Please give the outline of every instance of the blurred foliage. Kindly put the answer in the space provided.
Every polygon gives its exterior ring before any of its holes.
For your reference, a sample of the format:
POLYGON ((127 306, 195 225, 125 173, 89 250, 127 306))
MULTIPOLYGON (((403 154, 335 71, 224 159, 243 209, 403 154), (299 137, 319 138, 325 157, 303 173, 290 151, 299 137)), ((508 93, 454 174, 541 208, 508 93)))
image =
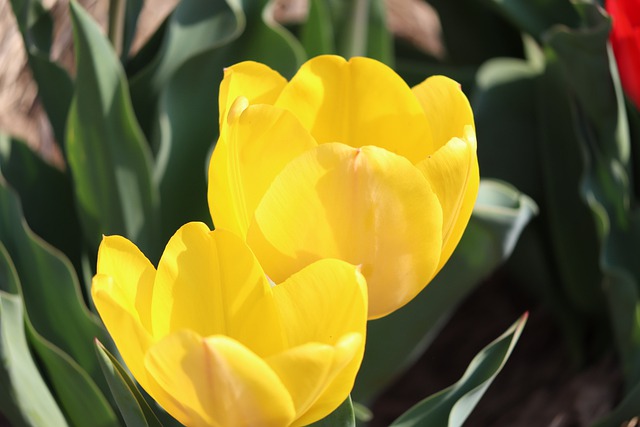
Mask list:
MULTIPOLYGON (((16 426, 53 426, 178 425, 136 386, 119 361, 117 352, 95 314, 88 294, 101 235, 118 234, 128 237, 156 262, 169 236, 183 223, 195 220, 211 224, 206 201, 206 167, 218 133, 217 89, 225 66, 247 59, 262 61, 289 79, 307 57, 319 54, 367 55, 395 67, 411 85, 437 72, 459 80, 468 93, 474 92, 483 173, 516 185, 485 179, 469 228, 449 264, 417 299, 391 317, 371 322, 367 354, 353 394, 354 400, 368 403, 423 353, 463 298, 510 256, 524 227, 541 207, 542 218, 534 232, 538 246, 525 247, 536 255, 549 289, 555 289, 559 267, 564 268, 562 308, 569 301, 571 308, 564 315, 578 324, 583 313, 603 316, 596 275, 588 268, 574 272, 571 267, 597 256, 607 233, 603 226, 597 235, 586 206, 579 198, 581 137, 570 126, 575 98, 561 82, 568 65, 559 59, 565 40, 560 36, 554 55, 537 47, 537 59, 525 60, 519 24, 540 44, 554 19, 571 26, 580 20, 566 4, 557 10, 549 3, 501 2, 470 0, 433 2, 441 15, 449 57, 439 62, 394 39, 385 26, 384 1, 311 0, 307 21, 285 28, 273 20, 271 2, 243 0, 182 0, 135 56, 128 55, 141 9, 141 1, 128 1, 120 22, 112 22, 109 38, 81 6, 70 2, 77 70, 73 77, 51 58, 53 19, 40 1, 14 0, 10 1, 25 43, 29 64, 66 167, 60 170, 46 163, 23 142, 9 135, 0 135, 0 412, 16 426), (566 93, 554 110, 546 110, 544 91, 566 93), (542 162, 550 175, 546 177, 549 193, 541 193, 535 182, 541 176, 542 162), (593 238, 571 250, 576 240, 591 226, 593 238), (547 136, 534 132, 544 110, 547 136), (535 165, 515 166, 517 159, 537 159, 535 165), (567 139, 568 145, 551 145, 555 138, 567 139), (505 62, 491 59, 499 56, 518 57, 505 62), (538 154, 522 158, 524 147, 538 154), (514 166, 514 176, 499 171, 514 166), (562 260, 545 251, 552 246, 562 260), (542 65, 553 58, 553 67, 542 65), (571 178, 557 180, 566 172, 571 178), (518 149, 507 141, 518 141, 518 149), (535 202, 518 190, 531 194, 535 202)), ((424 413, 424 408, 437 403, 439 417, 451 417, 462 423, 508 356, 523 326, 523 320, 480 354, 460 382, 416 407, 407 417, 424 413)), ((355 425, 353 405, 349 399, 319 425, 355 425)), ((608 293, 614 301, 625 290, 635 297, 635 282, 624 282, 608 293)), ((620 346, 635 351, 622 326, 618 329, 620 346)), ((617 188, 594 189, 594 200, 617 188)), ((635 356, 626 358, 630 371, 637 369, 635 356)))

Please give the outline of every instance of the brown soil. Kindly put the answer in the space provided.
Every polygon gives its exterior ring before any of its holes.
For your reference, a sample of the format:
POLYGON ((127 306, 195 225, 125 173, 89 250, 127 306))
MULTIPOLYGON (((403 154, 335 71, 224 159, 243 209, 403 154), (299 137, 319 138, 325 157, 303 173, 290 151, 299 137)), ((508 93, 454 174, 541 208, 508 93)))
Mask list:
POLYGON ((530 311, 528 322, 514 351, 503 370, 490 387, 466 423, 465 427, 541 427, 577 427, 588 426, 611 410, 617 401, 621 383, 621 375, 612 356, 604 357, 581 370, 573 368, 561 335, 549 313, 542 307, 524 297, 512 284, 500 277, 495 277, 475 291, 457 311, 452 319, 418 363, 395 383, 374 405, 375 416, 371 427, 387 426, 398 416, 422 398, 442 389, 458 380, 475 354, 504 331, 525 311, 530 311))

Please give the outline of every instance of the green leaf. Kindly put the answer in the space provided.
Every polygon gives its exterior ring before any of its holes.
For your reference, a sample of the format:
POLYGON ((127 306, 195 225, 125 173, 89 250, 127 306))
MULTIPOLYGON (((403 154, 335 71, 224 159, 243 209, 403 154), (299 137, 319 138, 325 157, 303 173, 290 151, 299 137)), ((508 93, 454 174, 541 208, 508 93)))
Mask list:
POLYGON ((367 42, 367 56, 378 60, 392 67, 394 66, 394 53, 393 36, 389 30, 387 24, 385 5, 384 0, 374 0, 370 2, 369 27, 367 42))
POLYGON ((339 407, 325 418, 310 425, 312 427, 355 427, 356 425, 353 404, 350 395, 339 407))
POLYGON ((435 337, 456 307, 475 287, 509 256, 522 230, 537 210, 531 199, 505 184, 493 181, 483 180, 473 215, 462 239, 451 258, 434 280, 413 300, 404 307, 388 316, 369 322, 365 355, 352 395, 356 401, 365 403, 370 401, 419 357, 435 337))
POLYGON ((27 222, 33 231, 49 243, 63 252, 73 263, 76 271, 80 271, 80 263, 82 248, 82 237, 79 222, 74 207, 73 193, 69 176, 43 161, 41 157, 22 141, 0 134, 0 170, 10 185, 19 195, 27 222))
MULTIPOLYGON (((45 339, 35 331, 27 313, 23 313, 28 340, 40 358, 46 372, 47 379, 71 425, 79 427, 85 426, 89 423, 97 427, 114 427, 118 425, 118 421, 107 400, 86 372, 66 354, 45 339)), ((22 295, 22 290, 15 267, 5 247, 0 242, 0 289, 13 294, 22 295)))
POLYGON ((480 69, 477 77, 478 83, 472 100, 479 140, 483 143, 479 155, 482 173, 511 183, 532 197, 540 207, 542 214, 523 235, 520 243, 507 265, 510 275, 540 299, 544 301, 558 320, 572 351, 573 362, 580 364, 584 359, 584 347, 595 334, 606 335, 605 300, 601 286, 602 274, 598 265, 599 243, 590 210, 577 190, 583 177, 583 156, 578 135, 574 129, 572 100, 556 60, 541 48, 529 37, 524 37, 528 60, 496 59, 487 62, 480 69), (532 102, 521 102, 525 98, 532 102))
POLYGON ((576 3, 585 21, 582 29, 575 30, 559 27, 555 28, 547 34, 550 51, 554 54, 564 73, 564 81, 574 97, 574 122, 585 157, 585 171, 581 187, 581 194, 591 209, 596 223, 601 241, 600 266, 605 276, 605 291, 608 296, 612 323, 622 364, 627 391, 632 390, 640 381, 640 330, 637 320, 639 302, 640 270, 636 255, 640 250, 640 210, 634 197, 631 158, 631 143, 623 95, 615 66, 615 61, 607 44, 610 25, 610 19, 594 4, 576 3))
MULTIPOLYGON (((221 47, 239 36, 244 29, 245 18, 237 1, 184 0, 179 3, 164 25, 162 42, 153 60, 143 69, 131 78, 131 90, 133 105, 142 128, 148 136, 156 124, 157 104, 163 90, 175 72, 191 59, 207 51, 221 47)), ((215 88, 211 86, 209 95, 213 97, 215 88)))
POLYGON ((64 69, 49 58, 53 32, 53 21, 49 13, 38 0, 10 0, 24 41, 29 64, 34 78, 38 85, 38 97, 42 102, 52 127, 56 139, 60 144, 64 139, 66 122, 73 92, 73 84, 68 74, 64 69))
POLYGON ((538 0, 492 0, 491 3, 513 23, 518 28, 522 31, 530 34, 539 39, 544 31, 557 24, 575 28, 579 25, 579 16, 570 1, 538 0))
POLYGON ((131 379, 126 371, 117 360, 100 342, 96 340, 95 347, 102 370, 107 380, 110 389, 114 397, 127 426, 132 427, 161 427, 162 425, 138 390, 135 384, 131 379))
POLYGON ((527 319, 528 314, 525 314, 503 334, 485 348, 473 359, 462 378, 455 384, 425 399, 414 406, 392 423, 391 427, 430 426, 461 427, 487 389, 505 364, 520 336, 527 319))
POLYGON ((80 219, 90 248, 96 251, 103 234, 118 234, 125 235, 153 258, 156 249, 157 193, 151 177, 151 158, 146 141, 136 121, 131 105, 125 76, 118 59, 97 25, 85 11, 75 3, 70 2, 74 29, 77 69, 76 91, 69 116, 66 144, 66 149, 73 180, 80 219))
POLYGON ((329 4, 327 0, 310 0, 309 9, 307 20, 302 24, 300 40, 308 56, 312 57, 324 54, 334 54, 336 51, 333 24, 329 10, 329 4))
POLYGON ((91 346, 91 341, 96 337, 108 341, 108 336, 97 319, 88 310, 82 300, 76 275, 69 261, 58 251, 44 242, 26 226, 17 197, 9 189, 0 174, 0 238, 13 262, 22 288, 26 311, 36 331, 47 340, 69 355, 99 384, 104 384, 103 390, 107 387, 99 370, 97 361, 91 346))
POLYGON ((355 56, 368 56, 392 66, 393 58, 393 39, 387 27, 383 0, 356 0, 351 2, 349 7, 345 7, 336 27, 336 35, 338 54, 348 59, 355 56))
POLYGON ((120 423, 109 402, 93 380, 72 358, 57 347, 46 340, 36 331, 27 317, 26 321, 29 340, 37 353, 45 368, 52 390, 54 390, 62 408, 67 416, 70 424, 77 427, 83 427, 89 425, 97 427, 118 427, 120 423))
POLYGON ((224 67, 249 59, 261 61, 285 74, 294 72, 299 64, 299 50, 282 29, 265 17, 269 11, 263 11, 263 2, 246 2, 251 6, 245 6, 246 17, 232 1, 225 10, 222 2, 190 0, 181 2, 166 26, 165 40, 161 54, 169 55, 157 69, 151 68, 141 73, 132 86, 133 96, 143 96, 143 101, 153 114, 152 146, 159 148, 154 176, 160 188, 162 220, 161 240, 166 241, 181 224, 195 220, 210 222, 206 196, 206 181, 209 153, 218 133, 217 89, 221 80, 224 67), (149 82, 162 81, 160 88, 144 82, 143 78, 150 78, 149 82), (190 25, 184 28, 183 16, 190 16, 190 25), (211 28, 209 34, 199 35, 205 25, 211 28), (236 32, 242 32, 242 36, 234 39, 236 32), (178 53, 181 49, 191 54, 178 53), (212 29, 216 26, 220 27, 217 32, 212 29))
MULTIPOLYGON (((3 414, 8 417, 14 427, 33 426, 50 427, 67 426, 65 419, 38 370, 30 353, 25 335, 22 302, 19 296, 0 291, 0 408, 3 414)), ((4 264, 6 260, 4 249, 0 246, 3 255, 0 260, 4 264)))
POLYGON ((143 6, 143 0, 126 0, 126 5, 124 23, 124 31, 122 55, 122 59, 126 60, 135 36, 137 28, 137 22, 143 6))

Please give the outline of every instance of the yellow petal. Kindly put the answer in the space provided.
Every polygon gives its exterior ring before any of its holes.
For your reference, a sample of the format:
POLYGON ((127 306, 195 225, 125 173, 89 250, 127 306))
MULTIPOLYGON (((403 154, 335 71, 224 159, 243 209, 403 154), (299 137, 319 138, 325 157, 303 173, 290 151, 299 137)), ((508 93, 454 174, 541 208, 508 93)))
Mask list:
MULTIPOLYGON (((144 364, 148 371, 172 398, 174 406, 182 405, 188 418, 179 419, 181 423, 191 426, 270 426, 279 427, 289 425, 294 417, 294 410, 290 395, 278 377, 265 361, 236 341, 224 336, 215 336, 204 338, 191 331, 181 331, 168 336, 150 349, 144 364)), ((160 401, 162 407, 167 403, 160 401)))
POLYGON ((293 425, 307 425, 325 417, 338 407, 347 397, 353 387, 355 377, 361 362, 364 345, 362 334, 353 333, 342 337, 335 346, 317 343, 309 343, 289 350, 269 358, 266 361, 279 377, 290 393, 296 410, 296 419, 293 425))
POLYGON ((470 125, 475 131, 473 113, 468 100, 457 82, 444 76, 433 76, 413 87, 412 91, 420 103, 431 126, 433 149, 429 154, 434 152, 445 144, 453 137, 464 138, 466 133, 465 128, 470 125))
POLYGON ((279 323, 269 284, 263 271, 244 242, 234 234, 223 230, 210 231, 203 223, 188 223, 178 230, 169 242, 159 263, 152 301, 153 332, 157 336, 163 336, 180 329, 191 329, 204 336, 219 334, 228 335, 244 343, 251 343, 252 349, 262 355, 280 351, 283 347, 279 323))
POLYGON ((135 316, 147 330, 151 332, 150 323, 150 310, 151 294, 156 271, 152 264, 132 242, 121 236, 104 236, 98 251, 97 268, 97 274, 113 277, 113 285, 119 289, 117 295, 121 295, 127 302, 122 305, 134 307, 135 316))
MULTIPOLYGON (((125 363, 132 374, 143 388, 156 400, 167 400, 167 393, 156 382, 154 378, 149 376, 144 366, 144 358, 147 351, 153 344, 154 340, 151 335, 142 325, 133 304, 135 302, 129 299, 122 286, 117 284, 113 277, 103 274, 98 274, 92 280, 92 296, 97 309, 107 329, 114 341, 125 363)), ((176 416, 183 415, 181 408, 170 404, 164 407, 176 416)), ((104 251, 104 240, 100 250, 104 251)), ((123 259, 123 265, 127 261, 123 259)))
POLYGON ((424 176, 406 159, 380 148, 369 146, 355 149, 342 144, 333 143, 320 145, 293 160, 276 178, 258 206, 247 236, 247 241, 261 263, 266 273, 277 283, 314 261, 324 258, 337 258, 362 267, 362 272, 367 280, 369 296, 369 318, 376 318, 388 314, 412 299, 427 283, 438 263, 442 242, 442 211, 438 200, 424 176))
POLYGON ((224 77, 221 83, 219 93, 219 102, 220 124, 222 128, 227 116, 227 112, 234 101, 240 96, 247 98, 251 104, 273 104, 287 82, 280 74, 263 64, 250 61, 246 61, 234 65, 224 70, 224 77))
POLYGON ((433 151, 429 126, 419 103, 407 85, 395 72, 385 65, 372 59, 356 57, 348 61, 336 56, 320 56, 307 61, 283 90, 275 105, 293 112, 319 143, 340 142, 356 147, 375 145, 406 157, 414 164, 433 151))
POLYGON ((438 196, 443 210, 443 246, 442 253, 436 273, 441 269, 453 252, 459 241, 470 218, 477 195, 479 186, 479 173, 476 152, 475 136, 472 128, 467 126, 468 133, 466 139, 453 138, 444 146, 416 166, 421 170, 438 196))
POLYGON ((322 259, 303 268, 272 289, 289 347, 299 346, 312 341, 333 345, 346 333, 356 332, 364 335, 366 326, 367 302, 366 282, 358 268, 344 261, 333 259, 322 259))
POLYGON ((244 238, 254 211, 267 188, 286 164, 305 151, 316 146, 315 141, 290 112, 267 105, 257 105, 246 108, 228 127, 224 137, 219 140, 211 159, 209 171, 208 200, 212 218, 216 227, 229 230, 244 238))

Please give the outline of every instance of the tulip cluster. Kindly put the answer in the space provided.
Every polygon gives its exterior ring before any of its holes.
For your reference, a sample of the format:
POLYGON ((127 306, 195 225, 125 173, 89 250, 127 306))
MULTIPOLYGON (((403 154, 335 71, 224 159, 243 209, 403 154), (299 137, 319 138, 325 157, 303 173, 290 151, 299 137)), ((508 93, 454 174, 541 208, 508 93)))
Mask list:
POLYGON ((367 319, 382 317, 409 302, 437 273, 451 255, 468 222, 478 189, 478 170, 473 119, 468 101, 456 83, 444 77, 433 77, 411 89, 391 69, 372 59, 323 56, 308 61, 290 82, 260 63, 244 62, 227 69, 220 90, 220 137, 210 163, 208 196, 215 232, 200 223, 187 223, 170 239, 156 269, 130 241, 118 236, 105 237, 99 249, 97 271, 92 288, 93 299, 126 364, 143 388, 174 417, 187 426, 275 426, 306 425, 327 416, 348 397, 363 357, 367 319))

